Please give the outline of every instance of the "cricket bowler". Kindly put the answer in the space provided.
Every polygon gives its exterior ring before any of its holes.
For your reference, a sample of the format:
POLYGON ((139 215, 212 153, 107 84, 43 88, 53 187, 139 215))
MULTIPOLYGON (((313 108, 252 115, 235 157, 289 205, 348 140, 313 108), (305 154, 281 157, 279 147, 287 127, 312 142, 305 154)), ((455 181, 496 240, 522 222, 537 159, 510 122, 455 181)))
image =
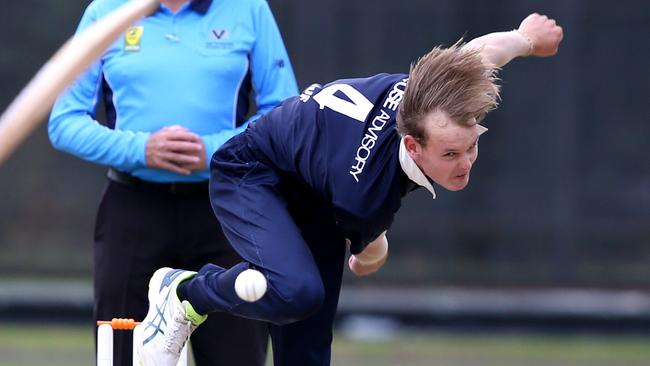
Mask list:
POLYGON ((447 48, 437 47, 416 62, 408 74, 381 74, 366 78, 340 80, 324 85, 313 84, 299 96, 288 99, 227 142, 213 155, 211 163, 210 193, 213 209, 230 243, 245 260, 229 269, 207 264, 198 273, 168 268, 159 269, 151 279, 149 290, 150 311, 144 321, 145 329, 138 345, 141 361, 146 366, 175 365, 182 348, 191 333, 210 313, 223 312, 268 322, 272 339, 274 366, 321 366, 330 364, 333 320, 336 312, 347 249, 351 254, 347 264, 355 275, 367 275, 380 269, 389 255, 386 235, 405 195, 423 186, 435 199, 434 185, 453 191, 465 189, 478 154, 479 137, 487 130, 479 124, 487 113, 498 105, 499 95, 496 72, 515 57, 556 55, 563 36, 562 28, 545 15, 530 14, 515 31, 491 33, 447 48), (249 275, 251 270, 262 276, 249 275))

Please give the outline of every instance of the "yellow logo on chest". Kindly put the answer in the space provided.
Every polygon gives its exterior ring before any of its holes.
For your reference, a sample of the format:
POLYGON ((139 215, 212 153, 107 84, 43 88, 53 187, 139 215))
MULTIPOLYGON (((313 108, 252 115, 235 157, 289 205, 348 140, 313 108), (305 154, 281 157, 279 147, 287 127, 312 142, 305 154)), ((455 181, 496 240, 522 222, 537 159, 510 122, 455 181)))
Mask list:
POLYGON ((143 33, 144 27, 142 26, 135 26, 127 29, 125 33, 124 42, 124 50, 130 52, 139 51, 141 46, 140 47, 141 38, 143 33))

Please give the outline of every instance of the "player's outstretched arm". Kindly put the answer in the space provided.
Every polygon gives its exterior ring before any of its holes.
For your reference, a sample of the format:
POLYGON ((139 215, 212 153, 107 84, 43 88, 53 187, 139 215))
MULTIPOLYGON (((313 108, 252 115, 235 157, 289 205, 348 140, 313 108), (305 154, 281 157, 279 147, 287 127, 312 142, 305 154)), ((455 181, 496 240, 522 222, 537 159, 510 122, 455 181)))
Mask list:
POLYGON ((473 49, 479 49, 486 62, 497 67, 502 67, 516 57, 522 57, 532 55, 540 57, 545 57, 552 56, 556 54, 563 37, 563 30, 554 20, 538 13, 533 13, 526 17, 521 23, 518 29, 508 32, 500 32, 490 33, 480 37, 473 39, 464 46, 464 48, 473 49))

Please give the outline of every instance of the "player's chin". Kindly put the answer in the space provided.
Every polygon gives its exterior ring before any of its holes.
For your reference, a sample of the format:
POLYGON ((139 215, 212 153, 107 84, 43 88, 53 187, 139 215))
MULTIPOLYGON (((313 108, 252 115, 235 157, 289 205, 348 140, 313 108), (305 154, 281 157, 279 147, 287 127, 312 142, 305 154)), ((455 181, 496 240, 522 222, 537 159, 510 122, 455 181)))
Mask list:
POLYGON ((469 173, 465 173, 467 174, 452 177, 447 183, 449 183, 444 187, 451 191, 458 191, 462 190, 467 187, 467 186, 469 182, 469 173))

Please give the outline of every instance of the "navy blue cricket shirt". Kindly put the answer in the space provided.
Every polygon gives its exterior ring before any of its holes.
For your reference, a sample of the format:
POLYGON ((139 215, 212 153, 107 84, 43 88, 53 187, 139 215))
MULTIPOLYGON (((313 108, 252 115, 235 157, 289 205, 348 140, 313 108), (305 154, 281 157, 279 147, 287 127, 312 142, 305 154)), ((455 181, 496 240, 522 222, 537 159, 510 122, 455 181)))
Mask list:
POLYGON ((390 227, 404 195, 417 186, 401 168, 399 155, 401 139, 396 129, 396 112, 406 87, 407 74, 380 74, 369 78, 339 80, 323 86, 316 84, 309 87, 298 97, 290 98, 251 125, 246 132, 252 148, 259 152, 278 170, 292 175, 309 186, 316 194, 332 205, 339 225, 351 243, 350 251, 354 254, 359 253, 369 243, 390 227))

